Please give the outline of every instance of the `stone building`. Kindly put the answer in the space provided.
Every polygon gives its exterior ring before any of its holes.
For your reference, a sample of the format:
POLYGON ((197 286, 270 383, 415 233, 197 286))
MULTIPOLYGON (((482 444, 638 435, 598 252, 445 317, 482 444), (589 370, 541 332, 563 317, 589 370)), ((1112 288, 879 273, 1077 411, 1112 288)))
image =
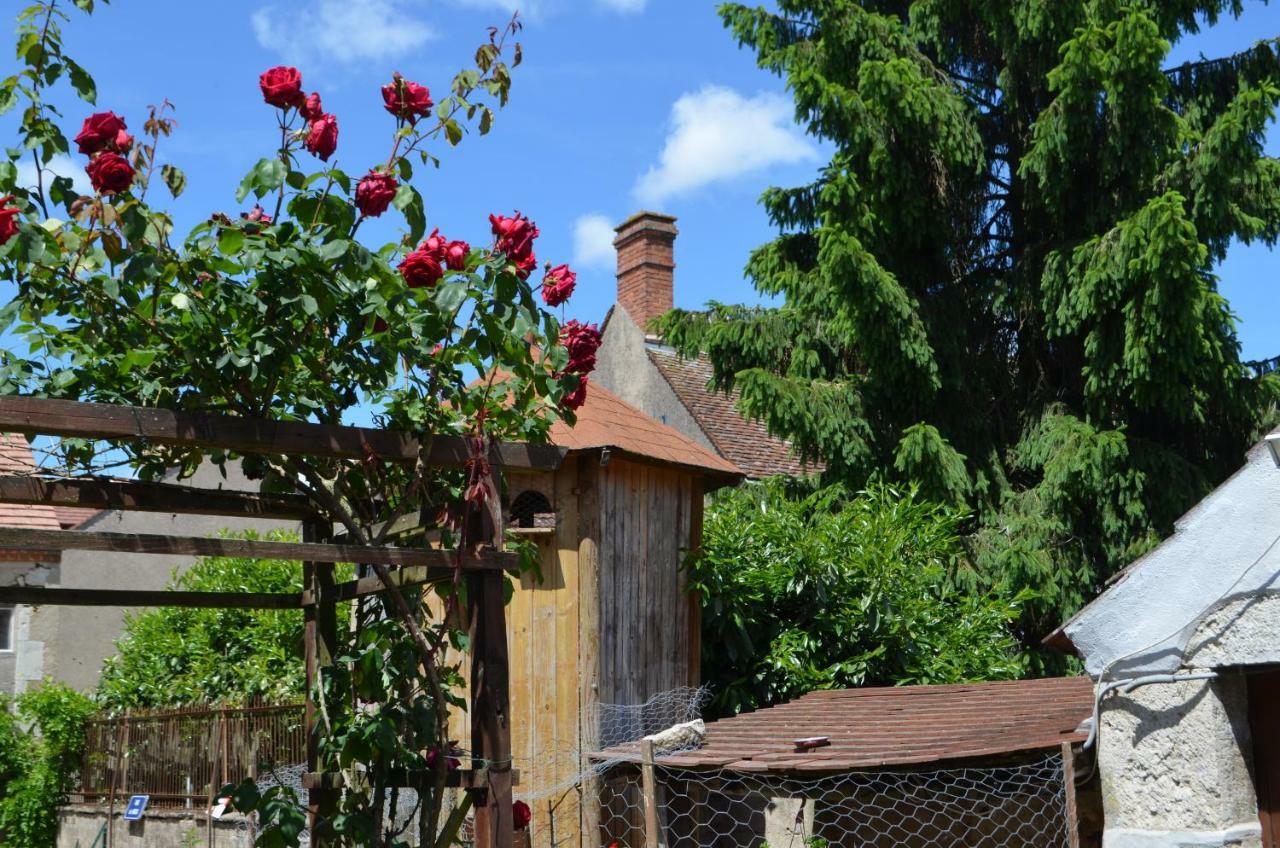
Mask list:
POLYGON ((638 212, 617 227, 617 301, 606 316, 602 329, 603 341, 591 380, 662 423, 669 425, 743 470, 752 480, 778 474, 797 475, 813 470, 800 464, 787 442, 769 435, 763 422, 746 419, 737 412, 738 391, 727 394, 708 390, 713 368, 705 356, 686 360, 647 329, 651 321, 674 307, 674 244, 678 233, 675 217, 653 212, 638 212))
POLYGON ((1280 669, 1280 451, 1280 430, 1250 451, 1244 466, 1178 521, 1174 534, 1118 575, 1105 592, 1045 641, 1052 646, 1079 654, 1095 684, 1099 718, 1095 752, 1102 785, 1106 848, 1280 846, 1280 669))

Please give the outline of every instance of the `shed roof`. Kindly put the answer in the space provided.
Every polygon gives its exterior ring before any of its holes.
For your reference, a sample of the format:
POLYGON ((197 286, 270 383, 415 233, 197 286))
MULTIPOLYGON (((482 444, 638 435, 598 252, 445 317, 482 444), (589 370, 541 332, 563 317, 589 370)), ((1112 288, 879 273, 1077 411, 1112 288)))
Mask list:
MULTIPOLYGON (((58 530, 62 528, 54 508, 46 505, 28 505, 0 504, 0 526, 8 527, 58 530)), ((36 466, 30 446, 25 437, 19 434, 0 434, 0 474, 9 475, 35 474, 36 466)))
POLYGON ((764 477, 779 474, 798 476, 821 470, 801 463, 788 443, 770 434, 763 422, 744 417, 736 407, 741 392, 724 393, 709 389, 713 375, 713 366, 705 354, 692 358, 684 358, 672 351, 647 347, 646 354, 721 455, 734 463, 750 477, 764 477))
POLYGON ((572 450, 585 450, 607 448, 640 458, 707 473, 731 480, 743 478, 743 471, 732 462, 711 452, 677 430, 654 419, 594 382, 588 385, 586 401, 577 411, 576 424, 571 427, 563 421, 554 422, 548 434, 553 444, 572 450))
MULTIPOLYGON (((754 772, 823 772, 865 770, 991 757, 1060 747, 1061 743, 1083 741, 1087 736, 1077 728, 1092 714, 1093 686, 1089 677, 1078 677, 968 684, 866 688, 812 692, 788 703, 709 723, 702 747, 657 758, 663 767, 716 768, 754 772), (796 753, 795 739, 826 735, 830 745, 796 753)), ((600 753, 599 757, 638 760, 636 742, 600 753)))

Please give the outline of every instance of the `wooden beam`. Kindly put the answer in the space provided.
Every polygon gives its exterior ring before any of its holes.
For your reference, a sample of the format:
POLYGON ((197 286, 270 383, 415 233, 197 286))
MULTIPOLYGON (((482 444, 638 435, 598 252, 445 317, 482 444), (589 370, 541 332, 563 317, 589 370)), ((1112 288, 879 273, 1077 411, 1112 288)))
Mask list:
POLYGON ((1075 772, 1075 759, 1074 750, 1070 742, 1062 742, 1061 747, 1065 801, 1065 812, 1068 842, 1068 848, 1080 848, 1079 820, 1075 772))
MULTIPOLYGON (((426 585, 434 582, 449 582, 452 578, 452 571, 444 568, 415 566, 394 571, 390 575, 393 585, 397 588, 403 588, 426 585)), ((331 594, 328 599, 334 602, 348 601, 360 597, 379 594, 388 590, 379 577, 373 576, 337 584, 329 590, 331 594)), ((314 602, 313 593, 309 590, 301 593, 301 606, 311 606, 314 602)))
MULTIPOLYGON (((455 565, 456 552, 421 548, 402 548, 196 537, 0 527, 0 548, 8 547, 56 551, 76 550, 164 555, 223 556, 259 559, 301 560, 330 563, 382 564, 396 566, 424 566, 450 569, 455 565)), ((467 570, 494 571, 518 567, 518 555, 487 550, 464 556, 463 565, 467 570)))
POLYGON ((116 480, 88 479, 54 479, 18 476, 2 476, 0 480, 0 503, 23 504, 259 518, 300 519, 316 514, 307 498, 300 495, 263 495, 258 493, 198 488, 179 485, 116 480))
POLYGON ((660 835, 658 829, 658 817, 656 779, 656 771, 654 763, 654 744, 651 739, 645 738, 640 741, 642 777, 642 800, 643 804, 645 848, 660 848, 660 835))
MULTIPOLYGON (((202 448, 219 448, 243 453, 292 454, 362 460, 371 457, 394 462, 417 462, 421 442, 415 434, 379 429, 262 419, 19 396, 0 397, 0 432, 16 432, 24 434, 123 440, 138 439, 160 444, 202 448)), ((491 462, 515 468, 556 469, 568 450, 550 445, 502 443, 492 449, 491 462)), ((429 465, 458 466, 465 464, 470 456, 466 438, 440 435, 432 437, 426 454, 429 465)))
MULTIPOLYGON (((387 786, 405 788, 431 788, 435 786, 436 772, 429 770, 415 770, 393 769, 387 773, 387 786)), ((445 786, 451 788, 480 789, 486 788, 489 783, 489 773, 486 768, 450 770, 446 775, 445 786)), ((340 789, 346 784, 341 772, 307 772, 302 775, 301 784, 304 788, 340 789)), ((518 771, 512 770, 513 778, 518 776, 518 771)))
POLYGON ((26 586, 2 586, 0 590, 0 603, 34 605, 124 607, 172 607, 221 609, 298 609, 301 605, 302 593, 159 591, 108 590, 74 588, 45 588, 26 586))

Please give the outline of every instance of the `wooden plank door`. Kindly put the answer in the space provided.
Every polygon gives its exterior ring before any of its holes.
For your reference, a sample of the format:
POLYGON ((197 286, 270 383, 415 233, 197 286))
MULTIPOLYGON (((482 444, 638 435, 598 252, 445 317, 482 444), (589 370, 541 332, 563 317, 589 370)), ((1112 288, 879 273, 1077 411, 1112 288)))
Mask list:
POLYGON ((1268 670, 1248 675, 1249 720, 1253 744, 1254 779, 1261 825, 1263 848, 1280 848, 1280 670, 1268 670))

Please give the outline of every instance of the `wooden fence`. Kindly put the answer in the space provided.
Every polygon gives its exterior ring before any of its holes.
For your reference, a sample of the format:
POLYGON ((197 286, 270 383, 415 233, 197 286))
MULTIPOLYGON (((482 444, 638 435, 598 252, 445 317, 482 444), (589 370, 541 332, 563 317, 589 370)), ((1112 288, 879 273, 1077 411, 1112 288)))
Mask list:
POLYGON ((87 742, 80 779, 80 793, 85 803, 106 803, 114 808, 135 793, 150 795, 150 808, 203 809, 211 803, 212 794, 224 785, 252 777, 267 776, 272 768, 297 766, 308 761, 303 704, 221 708, 204 707, 160 712, 140 712, 88 722, 87 742))

